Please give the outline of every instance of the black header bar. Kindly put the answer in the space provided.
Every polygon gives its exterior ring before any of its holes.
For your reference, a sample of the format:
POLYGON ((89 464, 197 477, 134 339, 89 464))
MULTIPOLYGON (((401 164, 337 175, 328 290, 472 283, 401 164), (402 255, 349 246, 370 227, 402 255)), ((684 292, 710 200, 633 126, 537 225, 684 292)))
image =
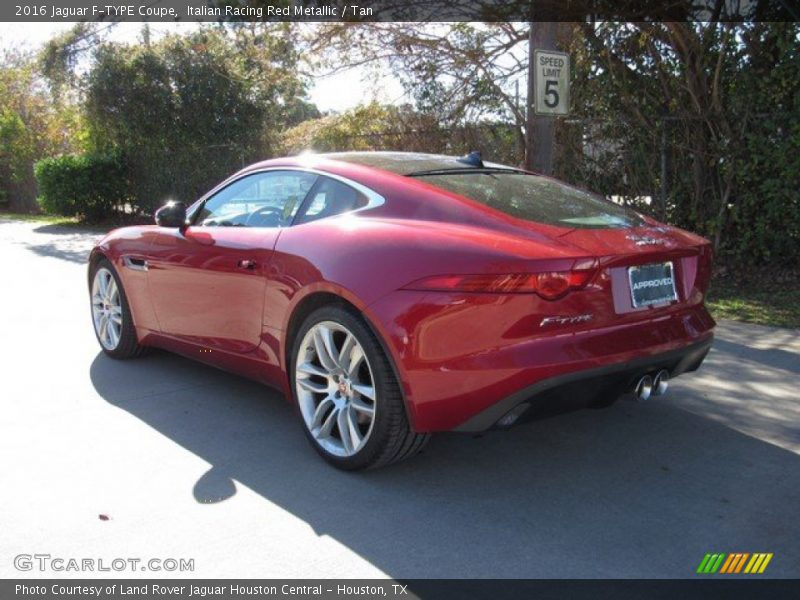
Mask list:
POLYGON ((310 22, 340 21, 355 22, 455 22, 481 21, 486 22, 575 21, 649 21, 696 22, 719 21, 749 22, 760 21, 800 21, 800 6, 796 0, 137 0, 11 0, 0 3, 0 21, 11 22, 37 21, 42 22, 88 21, 103 22, 168 22, 172 21, 205 22, 265 21, 310 22))
POLYGON ((800 590, 799 580, 755 579, 749 576, 712 578, 699 576, 695 579, 671 580, 615 580, 611 579, 559 580, 513 580, 483 579, 479 580, 363 579, 312 579, 308 580, 288 579, 197 580, 187 579, 12 579, 0 580, 0 597, 4 600, 20 599, 35 600, 149 600, 156 598, 163 600, 184 600, 188 598, 203 600, 283 598, 287 600, 323 600, 357 598, 364 600, 432 600, 457 598, 461 600, 498 600, 528 598, 540 600, 621 600, 646 598, 650 600, 737 599, 767 598, 771 600, 796 599, 800 590))

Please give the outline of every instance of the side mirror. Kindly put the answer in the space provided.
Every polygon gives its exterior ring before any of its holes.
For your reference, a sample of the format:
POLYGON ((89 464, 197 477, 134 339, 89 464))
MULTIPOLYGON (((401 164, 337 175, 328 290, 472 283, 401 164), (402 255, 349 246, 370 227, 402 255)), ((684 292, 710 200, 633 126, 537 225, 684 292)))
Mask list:
POLYGON ((158 226, 173 228, 184 228, 186 225, 186 207, 183 202, 171 201, 165 205, 158 209, 155 214, 155 221, 158 226))

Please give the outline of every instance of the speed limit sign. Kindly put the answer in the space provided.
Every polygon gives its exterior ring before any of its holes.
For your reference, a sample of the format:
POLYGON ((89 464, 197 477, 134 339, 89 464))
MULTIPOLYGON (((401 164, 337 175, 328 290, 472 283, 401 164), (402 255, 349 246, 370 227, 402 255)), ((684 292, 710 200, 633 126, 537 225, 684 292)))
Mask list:
POLYGON ((535 93, 534 108, 536 114, 565 115, 569 114, 569 86, 570 60, 568 54, 546 50, 534 50, 535 73, 534 80, 534 89, 535 93))

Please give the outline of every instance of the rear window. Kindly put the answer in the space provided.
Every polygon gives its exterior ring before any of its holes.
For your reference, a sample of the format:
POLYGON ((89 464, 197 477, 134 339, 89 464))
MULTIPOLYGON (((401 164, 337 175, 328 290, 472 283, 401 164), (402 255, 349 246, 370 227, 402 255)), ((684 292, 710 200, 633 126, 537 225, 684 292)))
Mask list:
POLYGON ((414 177, 436 186, 469 198, 517 218, 552 225, 571 228, 617 228, 641 226, 645 223, 635 212, 598 196, 544 177, 515 172, 474 172, 421 174, 414 177))

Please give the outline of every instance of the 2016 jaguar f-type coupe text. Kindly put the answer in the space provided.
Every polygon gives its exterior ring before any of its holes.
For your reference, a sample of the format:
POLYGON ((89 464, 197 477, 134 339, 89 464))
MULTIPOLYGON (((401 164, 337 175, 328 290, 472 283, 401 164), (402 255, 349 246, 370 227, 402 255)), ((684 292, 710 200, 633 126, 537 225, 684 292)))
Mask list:
POLYGON ((296 406, 308 438, 321 456, 342 469, 382 466, 416 453, 435 431, 479 431, 577 407, 608 404, 627 392, 643 398, 665 392, 668 378, 698 368, 711 345, 714 322, 703 305, 712 262, 708 241, 550 178, 482 161, 476 153, 463 158, 411 153, 355 152, 269 160, 240 171, 189 206, 172 202, 156 212, 157 225, 121 228, 108 234, 91 252, 89 270, 92 318, 103 352, 114 358, 134 357, 150 346, 161 347, 265 382, 280 389, 296 406))

